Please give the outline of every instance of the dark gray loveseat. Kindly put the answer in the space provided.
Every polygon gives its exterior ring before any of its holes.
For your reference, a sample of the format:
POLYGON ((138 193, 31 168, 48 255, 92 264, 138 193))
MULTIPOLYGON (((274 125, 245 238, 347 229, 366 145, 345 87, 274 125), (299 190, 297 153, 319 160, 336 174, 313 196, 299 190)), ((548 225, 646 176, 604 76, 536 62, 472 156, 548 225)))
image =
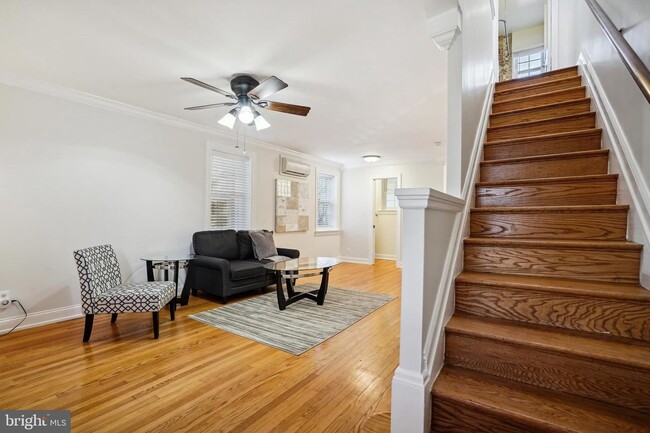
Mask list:
MULTIPOLYGON (((200 290, 220 297, 222 302, 226 302, 230 296, 247 291, 265 288, 275 282, 273 274, 268 272, 262 266, 270 260, 257 260, 254 255, 252 242, 248 231, 222 230, 196 232, 193 236, 193 246, 196 258, 189 263, 189 277, 194 296, 200 290)), ((299 258, 299 251, 294 249, 278 248, 278 255, 294 258, 299 258)))

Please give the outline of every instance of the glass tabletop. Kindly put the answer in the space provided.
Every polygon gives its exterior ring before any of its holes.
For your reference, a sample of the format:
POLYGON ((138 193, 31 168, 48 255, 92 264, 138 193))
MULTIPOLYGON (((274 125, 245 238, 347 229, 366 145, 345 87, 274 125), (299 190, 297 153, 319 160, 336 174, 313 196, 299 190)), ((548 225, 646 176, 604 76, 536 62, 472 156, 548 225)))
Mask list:
POLYGON ((341 260, 337 258, 327 257, 305 257, 303 258, 293 259, 280 262, 273 262, 265 264, 264 268, 275 271, 295 271, 319 269, 332 267, 341 263, 341 260))
POLYGON ((196 257, 194 255, 184 254, 173 254, 165 255, 162 254, 158 255, 144 256, 139 259, 146 261, 159 262, 189 261, 192 260, 196 257))

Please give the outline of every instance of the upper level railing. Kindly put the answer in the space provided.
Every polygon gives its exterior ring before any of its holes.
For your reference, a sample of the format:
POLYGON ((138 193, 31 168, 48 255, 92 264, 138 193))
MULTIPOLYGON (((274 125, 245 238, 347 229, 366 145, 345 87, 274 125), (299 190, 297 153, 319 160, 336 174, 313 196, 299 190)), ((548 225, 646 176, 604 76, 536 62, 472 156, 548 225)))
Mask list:
POLYGON ((648 102, 650 103, 650 71, 633 49, 601 7, 596 0, 585 0, 599 24, 616 49, 623 62, 642 92, 648 102))

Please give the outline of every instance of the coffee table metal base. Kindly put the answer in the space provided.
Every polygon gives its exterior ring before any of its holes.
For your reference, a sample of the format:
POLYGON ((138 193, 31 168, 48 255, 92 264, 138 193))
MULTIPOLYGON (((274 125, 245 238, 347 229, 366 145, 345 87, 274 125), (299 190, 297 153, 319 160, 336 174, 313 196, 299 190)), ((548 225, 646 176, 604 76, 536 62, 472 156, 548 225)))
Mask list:
POLYGON ((319 305, 323 305, 327 292, 329 277, 329 267, 323 269, 319 274, 322 275, 320 287, 316 290, 305 292, 296 292, 294 289, 294 280, 297 280, 301 276, 291 271, 275 271, 276 275, 276 288, 279 310, 285 310, 287 306, 297 301, 305 298, 313 300, 319 305), (283 287, 283 280, 285 281, 288 297, 285 298, 283 287))

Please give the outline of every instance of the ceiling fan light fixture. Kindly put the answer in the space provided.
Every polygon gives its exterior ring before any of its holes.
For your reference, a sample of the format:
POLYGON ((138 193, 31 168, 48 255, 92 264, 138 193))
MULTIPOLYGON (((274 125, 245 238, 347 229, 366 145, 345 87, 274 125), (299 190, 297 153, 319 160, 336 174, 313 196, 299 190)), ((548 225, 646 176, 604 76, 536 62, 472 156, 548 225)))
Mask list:
POLYGON ((238 119, 244 124, 249 124, 253 121, 255 117, 253 112, 250 106, 246 105, 245 105, 239 110, 238 119))
POLYGON ((256 111, 255 112, 255 117, 254 121, 257 132, 258 131, 269 128, 271 126, 269 122, 260 114, 256 111))
POLYGON ((378 161, 381 157, 380 155, 365 155, 361 158, 365 159, 363 160, 370 163, 374 163, 378 161))
POLYGON ((237 112, 236 108, 230 111, 219 120, 218 123, 230 129, 233 129, 237 117, 235 116, 237 112))

